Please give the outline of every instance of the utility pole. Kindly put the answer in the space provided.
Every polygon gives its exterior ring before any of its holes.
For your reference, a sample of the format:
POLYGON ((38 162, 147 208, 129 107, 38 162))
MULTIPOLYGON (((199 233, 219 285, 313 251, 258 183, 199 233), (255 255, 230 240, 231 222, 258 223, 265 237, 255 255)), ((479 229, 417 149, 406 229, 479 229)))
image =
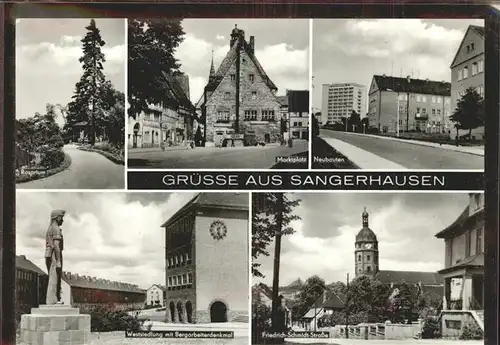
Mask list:
POLYGON ((347 340, 349 337, 349 327, 348 329, 349 321, 349 273, 347 273, 346 295, 345 310, 346 325, 345 328, 345 336, 347 340))
POLYGON ((408 74, 407 79, 407 106, 406 121, 406 132, 410 131, 409 130, 409 112, 410 94, 410 86, 411 78, 408 74))
POLYGON ((272 302, 272 329, 276 330, 278 326, 277 323, 278 296, 279 294, 279 283, 280 261, 281 241, 283 220, 284 198, 283 193, 276 193, 277 201, 276 229, 275 236, 275 245, 274 262, 273 279, 272 302))
POLYGON ((240 63, 241 57, 241 36, 240 34, 237 38, 236 43, 236 50, 237 54, 236 63, 236 74, 235 78, 236 83, 235 94, 235 109, 236 113, 235 126, 235 133, 239 135, 240 127, 239 129, 240 96, 240 71, 241 67, 240 63))

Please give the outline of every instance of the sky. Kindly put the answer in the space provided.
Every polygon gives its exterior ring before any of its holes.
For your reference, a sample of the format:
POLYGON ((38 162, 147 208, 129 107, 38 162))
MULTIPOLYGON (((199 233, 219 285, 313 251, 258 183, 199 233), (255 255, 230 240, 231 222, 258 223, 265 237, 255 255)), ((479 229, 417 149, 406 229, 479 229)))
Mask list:
MULTIPOLYGON (((88 31, 84 28, 89 25, 91 19, 16 19, 16 118, 20 119, 34 116, 35 112, 45 113, 46 103, 59 104, 65 105, 70 102, 75 89, 75 85, 79 80, 82 74, 81 64, 78 60, 82 55, 81 40, 88 31)), ((104 71, 105 75, 119 91, 125 92, 125 62, 126 58, 125 39, 125 19, 96 19, 96 25, 100 30, 102 38, 106 43, 101 49, 105 55, 104 71)), ((58 124, 63 124, 62 118, 58 117, 58 124)))
POLYGON ((245 38, 248 42, 250 36, 255 36, 255 54, 261 65, 278 89, 277 95, 285 95, 287 89, 309 90, 309 20, 305 19, 186 19, 181 23, 185 32, 184 40, 178 48, 175 54, 176 58, 180 60, 181 70, 189 76, 190 84, 191 102, 196 103, 203 93, 203 89, 208 80, 212 54, 214 50, 214 62, 216 71, 229 49, 230 34, 236 23, 239 29, 245 30, 245 38))
POLYGON ((83 193, 67 192, 26 192, 18 191, 16 203, 16 255, 24 255, 46 272, 44 260, 45 234, 50 222, 50 212, 55 209, 63 209, 67 212, 62 227, 64 238, 64 271, 138 285, 145 290, 155 283, 165 285, 164 231, 160 226, 197 193, 159 193, 87 192, 83 193))
POLYGON ((322 84, 339 83, 356 83, 367 86, 367 93, 373 74, 382 74, 405 77, 413 74, 414 78, 426 79, 449 82, 451 77, 450 66, 457 50, 469 25, 484 25, 484 20, 466 19, 447 19, 433 20, 411 19, 381 19, 377 20, 353 19, 318 19, 313 22, 313 54, 312 67, 314 80, 313 101, 313 107, 320 109, 322 84))
MULTIPOLYGON (((290 197, 301 199, 301 204, 294 210, 302 219, 291 224, 296 233, 282 237, 280 269, 280 286, 286 286, 299 277, 304 281, 314 275, 318 275, 325 280, 327 284, 339 281, 345 281, 347 272, 354 278, 354 244, 356 235, 362 227, 362 213, 365 206, 369 215, 369 226, 378 237, 380 270, 396 270, 436 272, 444 267, 445 248, 444 241, 433 236, 454 222, 463 211, 468 203, 468 194, 463 193, 296 193, 290 197)), ((253 279, 253 284, 262 282, 272 287, 272 278, 274 242, 269 248, 270 257, 261 257, 256 261, 262 264, 262 271, 266 278, 253 279)))

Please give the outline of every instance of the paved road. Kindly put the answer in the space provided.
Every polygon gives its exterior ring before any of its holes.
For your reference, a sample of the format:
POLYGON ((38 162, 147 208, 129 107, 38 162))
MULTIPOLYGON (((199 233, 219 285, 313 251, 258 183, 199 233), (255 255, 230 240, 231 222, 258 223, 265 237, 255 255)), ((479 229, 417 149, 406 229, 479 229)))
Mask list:
POLYGON ((321 130, 320 136, 334 138, 345 142, 367 151, 409 169, 484 169, 484 157, 466 153, 452 151, 435 147, 431 147, 372 137, 355 135, 346 133, 328 130, 321 130))
POLYGON ((201 148, 164 151, 146 151, 136 150, 128 152, 128 168, 189 169, 268 169, 275 165, 277 156, 288 156, 303 152, 308 151, 308 141, 295 141, 292 148, 284 146, 276 146, 272 145, 261 147, 246 147, 224 148, 209 147, 201 148))
POLYGON ((121 189, 125 188, 125 175, 124 166, 112 162, 103 156, 97 153, 78 150, 76 146, 68 145, 63 150, 70 156, 72 160, 71 166, 66 170, 43 179, 17 184, 17 189, 121 189))

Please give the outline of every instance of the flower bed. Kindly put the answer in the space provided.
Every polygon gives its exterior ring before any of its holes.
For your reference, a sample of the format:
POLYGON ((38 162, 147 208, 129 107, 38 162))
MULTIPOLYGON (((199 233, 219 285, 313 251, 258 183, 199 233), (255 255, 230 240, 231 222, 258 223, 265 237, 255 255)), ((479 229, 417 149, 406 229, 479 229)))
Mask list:
POLYGON ((86 145, 78 147, 79 150, 98 153, 102 155, 111 161, 116 164, 125 165, 124 158, 124 154, 123 150, 117 149, 108 144, 99 144, 94 146, 86 145))
POLYGON ((16 183, 23 183, 48 177, 56 174, 65 170, 69 168, 71 164, 71 158, 68 154, 64 153, 64 158, 60 165, 54 168, 40 167, 36 167, 30 168, 24 167, 20 169, 16 169, 16 183))

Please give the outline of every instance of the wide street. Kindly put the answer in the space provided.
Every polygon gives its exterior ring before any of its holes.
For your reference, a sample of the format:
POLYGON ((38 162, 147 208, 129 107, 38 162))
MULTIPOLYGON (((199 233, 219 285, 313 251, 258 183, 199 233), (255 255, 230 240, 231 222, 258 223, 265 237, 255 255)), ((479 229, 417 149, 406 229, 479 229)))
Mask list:
POLYGON ((334 139, 332 142, 341 141, 337 143, 339 147, 332 146, 352 161, 350 154, 360 156, 364 155, 370 158, 365 161, 375 162, 379 158, 380 166, 369 166, 371 163, 360 168, 369 169, 379 169, 384 168, 384 162, 388 163, 392 162, 394 166, 400 166, 407 169, 484 169, 484 156, 461 152, 454 151, 438 147, 425 146, 413 143, 361 135, 322 129, 319 136, 327 141, 330 138, 334 139))
POLYGON ((73 159, 68 169, 54 175, 44 178, 15 185, 17 189, 123 189, 125 186, 125 169, 123 165, 115 164, 100 154, 93 152, 79 150, 76 145, 66 145, 63 150, 73 159))
POLYGON ((295 140, 292 149, 286 146, 272 145, 253 147, 234 147, 230 148, 208 147, 197 147, 193 149, 178 148, 162 150, 140 149, 129 149, 128 154, 128 168, 144 168, 173 169, 268 169, 275 165, 277 156, 288 156, 308 151, 308 142, 303 140, 295 140))

